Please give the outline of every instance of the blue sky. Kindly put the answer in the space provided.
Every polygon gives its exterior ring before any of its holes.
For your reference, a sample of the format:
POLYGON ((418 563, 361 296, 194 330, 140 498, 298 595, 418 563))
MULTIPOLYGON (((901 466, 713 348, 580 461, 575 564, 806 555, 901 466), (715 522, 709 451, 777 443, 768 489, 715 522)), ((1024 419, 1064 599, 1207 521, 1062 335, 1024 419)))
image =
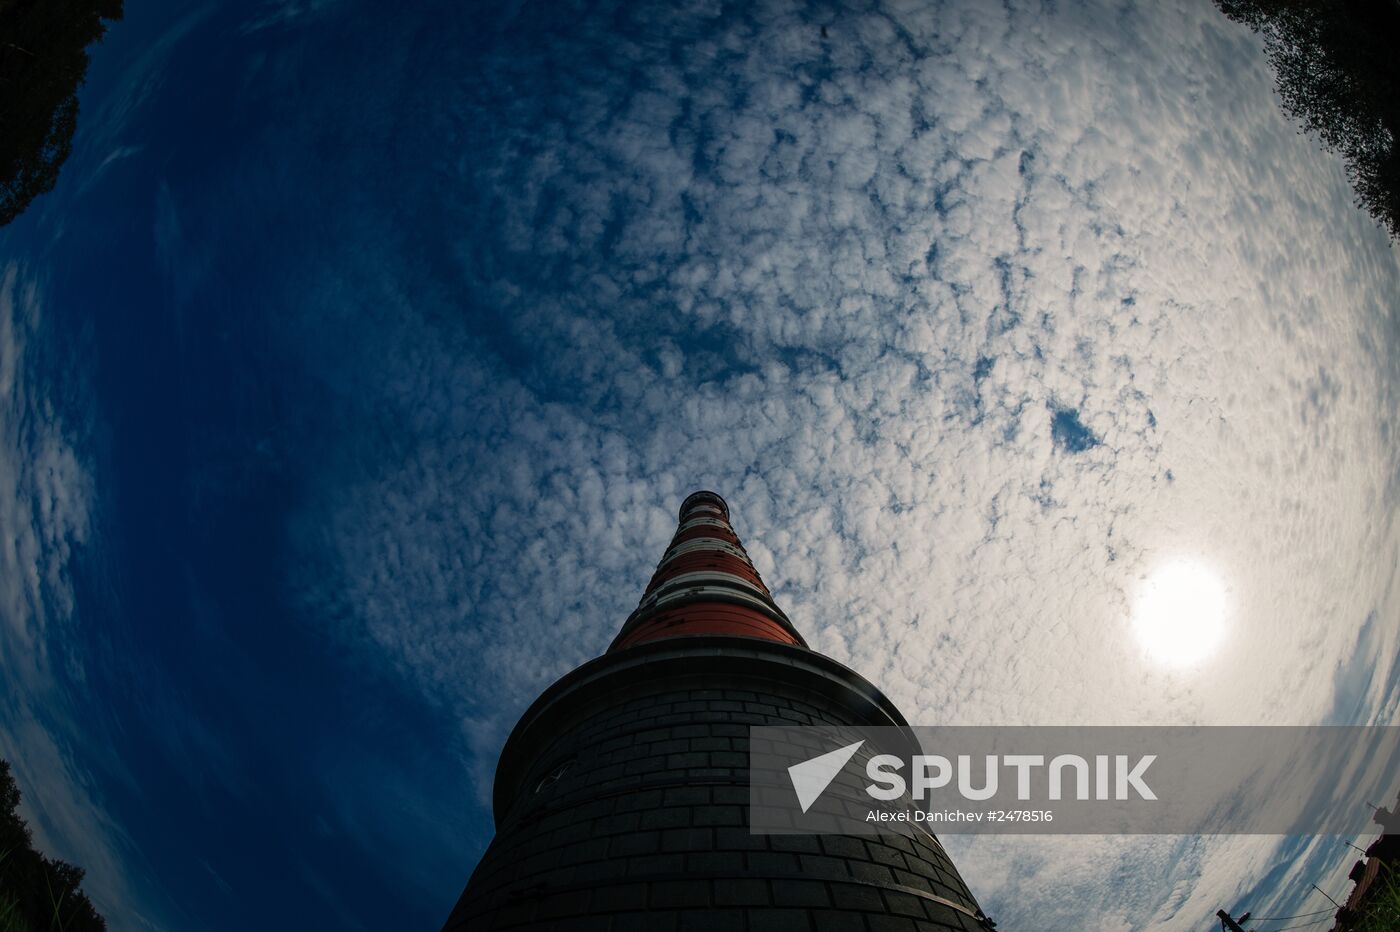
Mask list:
MULTIPOLYGON (((89 887, 116 929, 300 928, 329 916, 342 928, 436 928, 490 836, 489 777, 509 726, 547 683, 604 648, 641 593, 687 491, 706 486, 724 493, 755 563, 811 644, 879 683, 913 721, 955 724, 1293 724, 1395 720, 1400 617, 1397 432, 1400 261, 1374 222, 1353 207, 1342 167, 1279 114, 1258 41, 1204 3, 991 5, 987 3, 426 5, 410 10, 331 0, 249 5, 134 4, 93 56, 74 153, 56 189, 0 234, 0 521, 11 537, 0 559, 0 753, 15 763, 39 841, 89 869, 89 887), (1213 568, 1231 605, 1223 648, 1194 669, 1167 670, 1143 655, 1131 632, 1134 595, 1161 562, 1184 557, 1213 568)), ((950 838, 950 850, 986 909, 1009 929, 1102 916, 1100 929, 1195 928, 1223 904, 1291 906, 1311 879, 1336 893, 1349 860, 1337 843, 1263 838, 982 839, 950 838)))

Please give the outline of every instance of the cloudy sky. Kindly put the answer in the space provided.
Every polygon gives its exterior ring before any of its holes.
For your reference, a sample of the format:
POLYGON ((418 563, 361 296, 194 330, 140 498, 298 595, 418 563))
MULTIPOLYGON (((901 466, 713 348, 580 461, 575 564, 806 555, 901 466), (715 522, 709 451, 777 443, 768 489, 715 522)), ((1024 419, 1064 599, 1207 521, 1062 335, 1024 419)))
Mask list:
MULTIPOLYGON (((57 188, 0 235, 0 753, 14 765, 39 843, 88 869, 88 888, 114 929, 437 928, 490 837, 489 784, 501 743, 525 706, 553 679, 603 650, 640 595, 691 489, 723 493, 757 567, 811 644, 880 685, 913 722, 933 724, 1284 724, 1394 722, 1400 698, 1400 256, 1373 221, 1354 207, 1342 166, 1280 113, 1259 41, 1206 3, 691 3, 419 4, 413 12, 352 0, 262 4, 134 3, 93 57, 74 154, 57 188), (1224 593, 1219 647, 1185 667, 1144 649, 1133 620, 1154 572, 1189 564, 1224 593)), ((1307 883, 1341 894, 1351 857, 1337 839, 1254 837, 979 838, 947 839, 965 879, 1003 929, 1200 929, 1221 905, 1273 916, 1323 906, 1307 883)))

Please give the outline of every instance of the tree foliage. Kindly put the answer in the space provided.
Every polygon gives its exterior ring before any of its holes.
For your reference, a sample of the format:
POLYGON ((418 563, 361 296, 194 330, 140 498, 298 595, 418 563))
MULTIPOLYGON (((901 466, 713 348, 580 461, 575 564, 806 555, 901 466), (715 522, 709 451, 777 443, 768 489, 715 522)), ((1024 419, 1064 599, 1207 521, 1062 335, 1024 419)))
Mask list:
POLYGON ((1360 207, 1368 211, 1387 228, 1391 236, 1400 239, 1400 0, 1215 0, 1227 17, 1249 26, 1263 36, 1285 110, 1343 158, 1360 207))
POLYGON ((16 810, 22 797, 6 761, 0 759, 0 930, 12 932, 104 932, 107 925, 80 888, 84 873, 82 869, 63 861, 48 858, 33 848, 30 830, 16 810))
POLYGON ((78 113, 77 92, 88 70, 87 47, 104 35, 107 21, 122 17, 122 0, 0 0, 0 227, 12 221, 38 195, 51 190, 70 151, 78 113))

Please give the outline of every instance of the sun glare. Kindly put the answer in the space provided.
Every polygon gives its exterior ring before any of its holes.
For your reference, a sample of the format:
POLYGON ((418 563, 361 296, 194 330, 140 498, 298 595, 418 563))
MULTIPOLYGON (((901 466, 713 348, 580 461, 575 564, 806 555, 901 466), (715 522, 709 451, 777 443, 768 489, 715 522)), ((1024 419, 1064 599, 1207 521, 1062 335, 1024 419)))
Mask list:
POLYGON ((1185 667, 1198 663, 1211 655, 1223 639, 1227 610, 1226 593, 1218 575, 1199 563, 1181 560, 1165 564, 1151 573, 1138 592, 1133 614, 1133 626, 1142 645, 1152 659, 1166 666, 1185 667))

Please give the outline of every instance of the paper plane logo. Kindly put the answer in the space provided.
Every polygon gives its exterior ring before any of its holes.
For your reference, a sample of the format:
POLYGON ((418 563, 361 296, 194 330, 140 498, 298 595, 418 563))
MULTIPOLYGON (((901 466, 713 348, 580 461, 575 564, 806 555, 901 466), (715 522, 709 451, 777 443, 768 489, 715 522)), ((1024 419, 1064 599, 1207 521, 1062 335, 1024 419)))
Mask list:
POLYGON ((865 741, 862 740, 789 767, 788 772, 802 810, 805 814, 814 802, 819 798, 835 777, 845 766, 865 741))

